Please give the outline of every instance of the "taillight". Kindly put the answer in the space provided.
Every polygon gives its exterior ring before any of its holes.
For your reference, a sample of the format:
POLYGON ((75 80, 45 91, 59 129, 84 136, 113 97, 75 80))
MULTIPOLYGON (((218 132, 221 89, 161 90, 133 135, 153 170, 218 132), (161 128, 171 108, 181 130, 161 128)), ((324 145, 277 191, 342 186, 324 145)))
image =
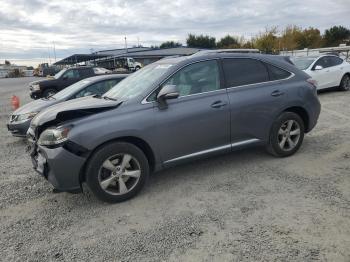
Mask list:
POLYGON ((307 79, 306 81, 312 85, 316 90, 318 85, 317 81, 311 78, 307 79))

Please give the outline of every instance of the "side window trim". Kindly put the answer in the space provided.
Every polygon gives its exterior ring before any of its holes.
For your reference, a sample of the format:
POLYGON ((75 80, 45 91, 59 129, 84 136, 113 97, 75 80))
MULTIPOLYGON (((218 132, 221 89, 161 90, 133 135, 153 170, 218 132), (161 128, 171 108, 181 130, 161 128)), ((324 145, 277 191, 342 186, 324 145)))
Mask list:
POLYGON ((156 93, 158 89, 162 87, 163 83, 164 84, 172 77, 178 72, 184 68, 191 65, 202 62, 212 61, 216 61, 217 63, 219 73, 220 85, 220 89, 210 91, 206 92, 202 92, 200 93, 187 95, 179 97, 180 98, 207 93, 220 91, 226 89, 225 86, 224 78, 223 74, 222 69, 220 58, 207 58, 209 59, 205 59, 189 63, 190 64, 183 65, 183 66, 179 68, 165 79, 159 84, 158 83, 157 87, 152 90, 141 102, 141 104, 154 103, 155 101, 156 100, 150 101, 148 101, 148 99, 155 91, 156 93))
POLYGON ((280 81, 285 81, 290 79, 294 77, 295 75, 294 73, 287 70, 271 63, 263 60, 251 57, 224 57, 219 60, 228 59, 233 59, 242 58, 255 60, 259 61, 263 63, 268 73, 269 79, 269 81, 262 82, 250 84, 235 86, 231 86, 231 87, 227 85, 226 78, 225 81, 225 86, 227 90, 232 89, 238 88, 255 85, 259 85, 262 84, 275 82, 280 81), (282 79, 275 80, 271 80, 270 73, 266 65, 264 64, 268 64, 271 65, 288 72, 290 75, 289 77, 282 79))

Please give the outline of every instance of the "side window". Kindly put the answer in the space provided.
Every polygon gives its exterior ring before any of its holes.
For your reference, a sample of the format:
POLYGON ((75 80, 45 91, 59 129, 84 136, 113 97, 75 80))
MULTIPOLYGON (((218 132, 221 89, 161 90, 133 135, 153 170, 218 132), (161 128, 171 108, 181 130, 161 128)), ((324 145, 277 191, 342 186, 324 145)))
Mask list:
POLYGON ((288 78, 291 74, 291 73, 282 69, 277 67, 270 64, 266 64, 267 67, 269 72, 270 78, 270 80, 280 80, 288 78))
POLYGON ((331 57, 327 56, 319 58, 317 62, 315 63, 314 68, 318 65, 322 66, 323 68, 327 68, 332 66, 332 64, 331 57))
POLYGON ((83 68, 80 72, 80 76, 83 77, 91 75, 93 75, 93 73, 92 69, 88 68, 84 69, 83 68))
POLYGON ((223 59, 223 66, 225 78, 227 83, 227 87, 232 87, 244 85, 253 84, 269 81, 269 77, 267 69, 265 65, 261 62, 257 60, 246 58, 234 58, 230 59, 223 59))
POLYGON ((181 96, 183 96, 200 93, 217 90, 221 88, 220 83, 220 76, 217 61, 214 60, 210 61, 200 62, 187 66, 176 73, 162 85, 176 85, 179 90, 181 96))
POLYGON ((74 69, 70 69, 72 70, 68 70, 67 73, 66 71, 63 77, 67 77, 69 79, 74 79, 79 78, 79 71, 74 69))
POLYGON ((343 59, 339 58, 340 57, 332 56, 334 57, 330 57, 332 66, 336 66, 341 64, 343 63, 343 59))

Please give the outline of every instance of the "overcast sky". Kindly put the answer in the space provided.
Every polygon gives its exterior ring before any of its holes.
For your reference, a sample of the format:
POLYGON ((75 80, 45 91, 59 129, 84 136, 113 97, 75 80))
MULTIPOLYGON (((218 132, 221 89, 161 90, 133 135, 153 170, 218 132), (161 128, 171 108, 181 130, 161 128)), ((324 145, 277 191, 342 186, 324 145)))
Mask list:
POLYGON ((57 60, 75 53, 88 53, 99 50, 124 47, 124 36, 127 37, 128 46, 137 45, 139 41, 143 46, 156 45, 167 40, 174 40, 185 44, 187 33, 208 34, 219 38, 227 34, 242 35, 248 38, 264 30, 266 26, 278 26, 282 28, 290 23, 303 27, 316 27, 322 30, 334 25, 342 25, 350 28, 350 9, 349 0, 222 0, 211 1, 207 0, 181 0, 177 1, 143 0, 132 1, 118 0, 71 1, 63 0, 0 0, 0 64, 5 59, 9 59, 19 64, 25 63, 30 64, 47 61, 50 53, 52 63, 54 60, 53 43, 55 43, 57 60))

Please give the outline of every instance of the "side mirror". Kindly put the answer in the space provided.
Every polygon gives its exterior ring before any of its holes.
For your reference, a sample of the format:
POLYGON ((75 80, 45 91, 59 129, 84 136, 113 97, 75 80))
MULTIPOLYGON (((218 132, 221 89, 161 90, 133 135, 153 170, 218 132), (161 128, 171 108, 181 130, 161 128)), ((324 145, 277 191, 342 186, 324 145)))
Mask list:
POLYGON ((321 70, 324 68, 320 65, 316 65, 314 69, 315 70, 321 70))
POLYGON ((69 78, 67 76, 63 76, 62 78, 63 80, 67 80, 69 78))
POLYGON ((178 90, 176 85, 165 85, 159 92, 157 96, 157 100, 161 108, 166 108, 167 106, 166 100, 178 98, 180 94, 178 90))

